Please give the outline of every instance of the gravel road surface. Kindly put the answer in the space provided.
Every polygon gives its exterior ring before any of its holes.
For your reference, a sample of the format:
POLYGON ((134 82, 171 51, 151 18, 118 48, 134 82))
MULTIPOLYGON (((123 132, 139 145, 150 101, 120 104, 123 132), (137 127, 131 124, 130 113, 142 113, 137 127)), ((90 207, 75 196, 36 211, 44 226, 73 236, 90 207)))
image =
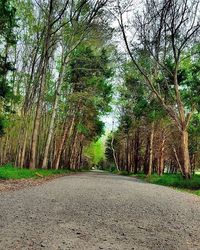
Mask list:
POLYGON ((196 250, 200 249, 200 198, 196 196, 174 190, 170 188, 148 184, 134 178, 113 175, 101 173, 82 173, 80 174, 58 178, 42 185, 19 190, 0 193, 0 250, 38 250, 42 249, 55 250, 65 250, 69 249, 76 250, 96 250, 100 249, 123 250, 145 250, 149 249, 156 250, 196 250))

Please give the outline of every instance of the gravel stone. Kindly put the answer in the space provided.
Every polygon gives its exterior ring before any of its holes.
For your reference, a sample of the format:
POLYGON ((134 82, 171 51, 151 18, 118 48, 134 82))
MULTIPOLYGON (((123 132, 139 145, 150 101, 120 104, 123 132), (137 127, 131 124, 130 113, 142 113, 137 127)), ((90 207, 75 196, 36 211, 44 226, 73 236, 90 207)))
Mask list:
POLYGON ((84 173, 58 178, 42 184, 38 186, 33 186, 19 190, 0 193, 0 250, 38 250, 42 249, 55 250, 59 249, 90 250, 107 249, 118 250, 200 250, 200 198, 191 194, 181 192, 171 188, 149 184, 135 178, 101 173, 94 173, 84 173))

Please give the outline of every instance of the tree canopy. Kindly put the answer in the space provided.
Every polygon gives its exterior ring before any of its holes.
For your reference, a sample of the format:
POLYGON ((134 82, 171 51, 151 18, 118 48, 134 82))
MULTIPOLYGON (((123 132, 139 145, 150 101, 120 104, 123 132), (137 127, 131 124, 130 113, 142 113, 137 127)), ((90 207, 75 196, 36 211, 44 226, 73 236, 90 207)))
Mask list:
POLYGON ((98 164, 100 160, 106 161, 105 157, 94 157, 94 151, 98 155, 98 142, 107 129, 110 133, 106 145, 107 164, 129 172, 143 172, 149 175, 156 171, 160 176, 165 172, 181 172, 184 178, 190 178, 192 174, 199 166, 199 136, 200 88, 199 60, 200 46, 199 1, 195 0, 174 1, 164 0, 144 0, 138 8, 133 1, 93 0, 78 1, 53 0, 41 1, 23 0, 19 2, 14 0, 0 0, 0 160, 1 164, 11 163, 18 167, 31 169, 40 168, 61 168, 78 169, 98 164), (105 116, 115 116, 117 126, 105 127, 105 116))

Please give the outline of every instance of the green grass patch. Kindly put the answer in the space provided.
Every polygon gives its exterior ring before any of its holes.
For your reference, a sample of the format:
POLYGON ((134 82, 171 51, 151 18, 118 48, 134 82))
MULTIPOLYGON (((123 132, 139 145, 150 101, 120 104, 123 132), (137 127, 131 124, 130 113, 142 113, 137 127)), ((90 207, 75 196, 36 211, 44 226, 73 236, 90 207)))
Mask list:
POLYGON ((133 176, 138 177, 144 179, 146 178, 146 175, 142 173, 134 174, 127 171, 126 170, 118 171, 116 169, 112 171, 111 172, 111 173, 119 175, 129 176, 133 176))
POLYGON ((196 190, 200 190, 200 176, 198 175, 196 175, 192 176, 192 178, 188 180, 183 179, 183 177, 179 174, 164 174, 163 176, 159 176, 155 174, 149 177, 145 177, 144 179, 150 183, 167 186, 170 186, 182 189, 196 190))
POLYGON ((198 174, 194 175, 191 179, 187 180, 183 179, 183 177, 179 174, 164 174, 163 176, 159 176, 155 174, 149 177, 143 175, 142 178, 140 175, 136 175, 136 177, 141 178, 150 183, 160 185, 172 187, 176 188, 179 190, 185 191, 196 195, 200 196, 200 175, 198 174))
POLYGON ((122 170, 124 171, 117 171, 116 169, 112 171, 111 172, 111 173, 119 175, 129 176, 130 175, 128 171, 122 170))
POLYGON ((12 179, 20 179, 37 178, 46 177, 55 175, 64 174, 70 173, 71 171, 65 169, 59 170, 48 170, 38 169, 36 170, 22 169, 14 167, 10 164, 7 164, 7 165, 0 167, 0 179, 5 179, 3 180, 12 179))
POLYGON ((187 191, 189 192, 197 195, 200 196, 200 175, 199 173, 194 175, 191 179, 187 180, 183 179, 184 178, 180 175, 182 174, 165 174, 161 176, 154 174, 149 177, 141 173, 134 175, 133 173, 129 173, 126 171, 112 171, 113 174, 116 174, 129 176, 133 176, 143 180, 149 183, 166 186, 173 187, 183 191, 187 191))
POLYGON ((200 190, 195 190, 197 191, 193 191, 191 192, 197 195, 200 196, 200 190))

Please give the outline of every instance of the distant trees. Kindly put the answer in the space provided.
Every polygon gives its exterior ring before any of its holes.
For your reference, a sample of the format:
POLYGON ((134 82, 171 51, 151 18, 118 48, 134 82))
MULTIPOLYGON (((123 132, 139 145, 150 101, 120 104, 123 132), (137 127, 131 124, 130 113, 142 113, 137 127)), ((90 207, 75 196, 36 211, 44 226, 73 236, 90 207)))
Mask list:
POLYGON ((82 161, 82 159, 78 159, 81 155, 77 152, 83 152, 84 143, 91 142, 103 134, 103 123, 100 119, 101 115, 102 115, 109 111, 109 103, 111 100, 112 86, 106 82, 106 79, 110 77, 112 72, 108 66, 108 60, 105 49, 94 52, 91 48, 86 45, 80 45, 74 51, 72 55, 68 70, 69 70, 69 76, 68 74, 70 84, 67 86, 69 93, 67 98, 69 105, 66 109, 69 114, 69 123, 64 124, 61 142, 58 148, 58 152, 55 159, 55 168, 59 168, 60 158, 64 148, 64 144, 67 140, 71 148, 69 154, 70 154, 68 166, 74 168, 79 165, 78 161, 82 161))
POLYGON ((117 7, 118 22, 122 33, 126 48, 132 62, 138 71, 143 77, 145 84, 147 84, 153 95, 159 102, 161 107, 165 110, 177 128, 178 138, 180 138, 180 156, 179 161, 182 173, 185 178, 190 178, 190 164, 188 136, 188 130, 191 119, 197 104, 194 100, 189 105, 185 103, 184 98, 185 92, 190 92, 191 86, 180 79, 181 68, 188 56, 193 60, 192 56, 194 47, 199 41, 199 36, 200 26, 198 13, 199 11, 199 1, 190 1, 146 0, 144 6, 142 14, 137 14, 135 20, 129 25, 124 24, 124 16, 127 11, 128 7, 118 2, 117 7), (137 49, 142 49, 148 63, 141 63, 138 59, 137 49), (127 34, 127 28, 130 28, 128 32, 136 33, 135 43, 130 43, 127 34))
MULTIPOLYGON (((13 1, 1 1, 5 9, 5 14, 0 15, 7 23, 0 20, 0 28, 11 35, 16 30, 18 41, 14 48, 9 51, 9 58, 13 59, 15 71, 8 78, 13 80, 8 82, 6 87, 11 90, 13 97, 10 103, 16 112, 9 114, 9 122, 5 136, 0 139, 0 164, 11 162, 20 167, 28 167, 32 169, 40 167, 45 168, 55 168, 66 167, 78 170, 83 164, 83 148, 103 133, 103 124, 99 117, 110 110, 109 103, 111 99, 112 88, 108 81, 112 74, 109 60, 110 50, 106 44, 111 35, 111 31, 106 24, 107 20, 103 17, 103 9, 108 0, 80 1, 47 0, 49 1, 21 1, 17 3, 13 1), (14 21, 16 16, 17 26, 14 21)), ((6 45, 7 37, 2 44, 6 45)), ((3 59, 4 48, 1 55, 3 59)))
POLYGON ((133 10, 133 1, 94 0, 72 1, 63 0, 29 1, 0 0, 0 159, 0 164, 11 162, 19 167, 40 168, 60 168, 67 167, 76 170, 91 160, 83 157, 86 147, 100 138, 104 131, 104 124, 101 117, 110 112, 113 92, 112 82, 116 86, 115 100, 119 114, 119 126, 111 135, 108 141, 107 155, 117 168, 136 173, 142 171, 149 175, 156 171, 160 176, 165 171, 180 171, 185 179, 189 178, 199 163, 199 128, 200 94, 199 57, 200 45, 199 0, 143 0, 139 13, 133 10), (112 18, 118 21, 118 27, 123 39, 118 52, 114 49, 113 32, 116 25, 112 18), (117 55, 119 63, 113 59, 117 55))
MULTIPOLYGON (((160 104, 157 98, 153 98, 152 92, 145 83, 143 79, 131 62, 127 62, 123 67, 123 83, 118 89, 120 96, 118 100, 119 113, 120 115, 119 125, 116 131, 108 138, 106 151, 107 161, 114 165, 119 167, 119 170, 136 173, 140 172, 150 175, 154 173, 161 175, 165 172, 173 173, 182 172, 181 161, 182 154, 181 152, 180 135, 176 126, 171 120, 166 111, 160 104)), ((191 164, 190 170, 193 174, 195 170, 199 168, 199 163, 200 157, 199 152, 199 115, 196 111, 192 118, 188 130, 190 139, 189 144, 190 165, 191 164)), ((187 82, 191 79, 185 72, 185 65, 181 67, 179 75, 180 83, 187 82)), ((183 99, 189 101, 187 93, 185 91, 183 99)), ((194 65, 196 64, 193 60, 194 65)))

